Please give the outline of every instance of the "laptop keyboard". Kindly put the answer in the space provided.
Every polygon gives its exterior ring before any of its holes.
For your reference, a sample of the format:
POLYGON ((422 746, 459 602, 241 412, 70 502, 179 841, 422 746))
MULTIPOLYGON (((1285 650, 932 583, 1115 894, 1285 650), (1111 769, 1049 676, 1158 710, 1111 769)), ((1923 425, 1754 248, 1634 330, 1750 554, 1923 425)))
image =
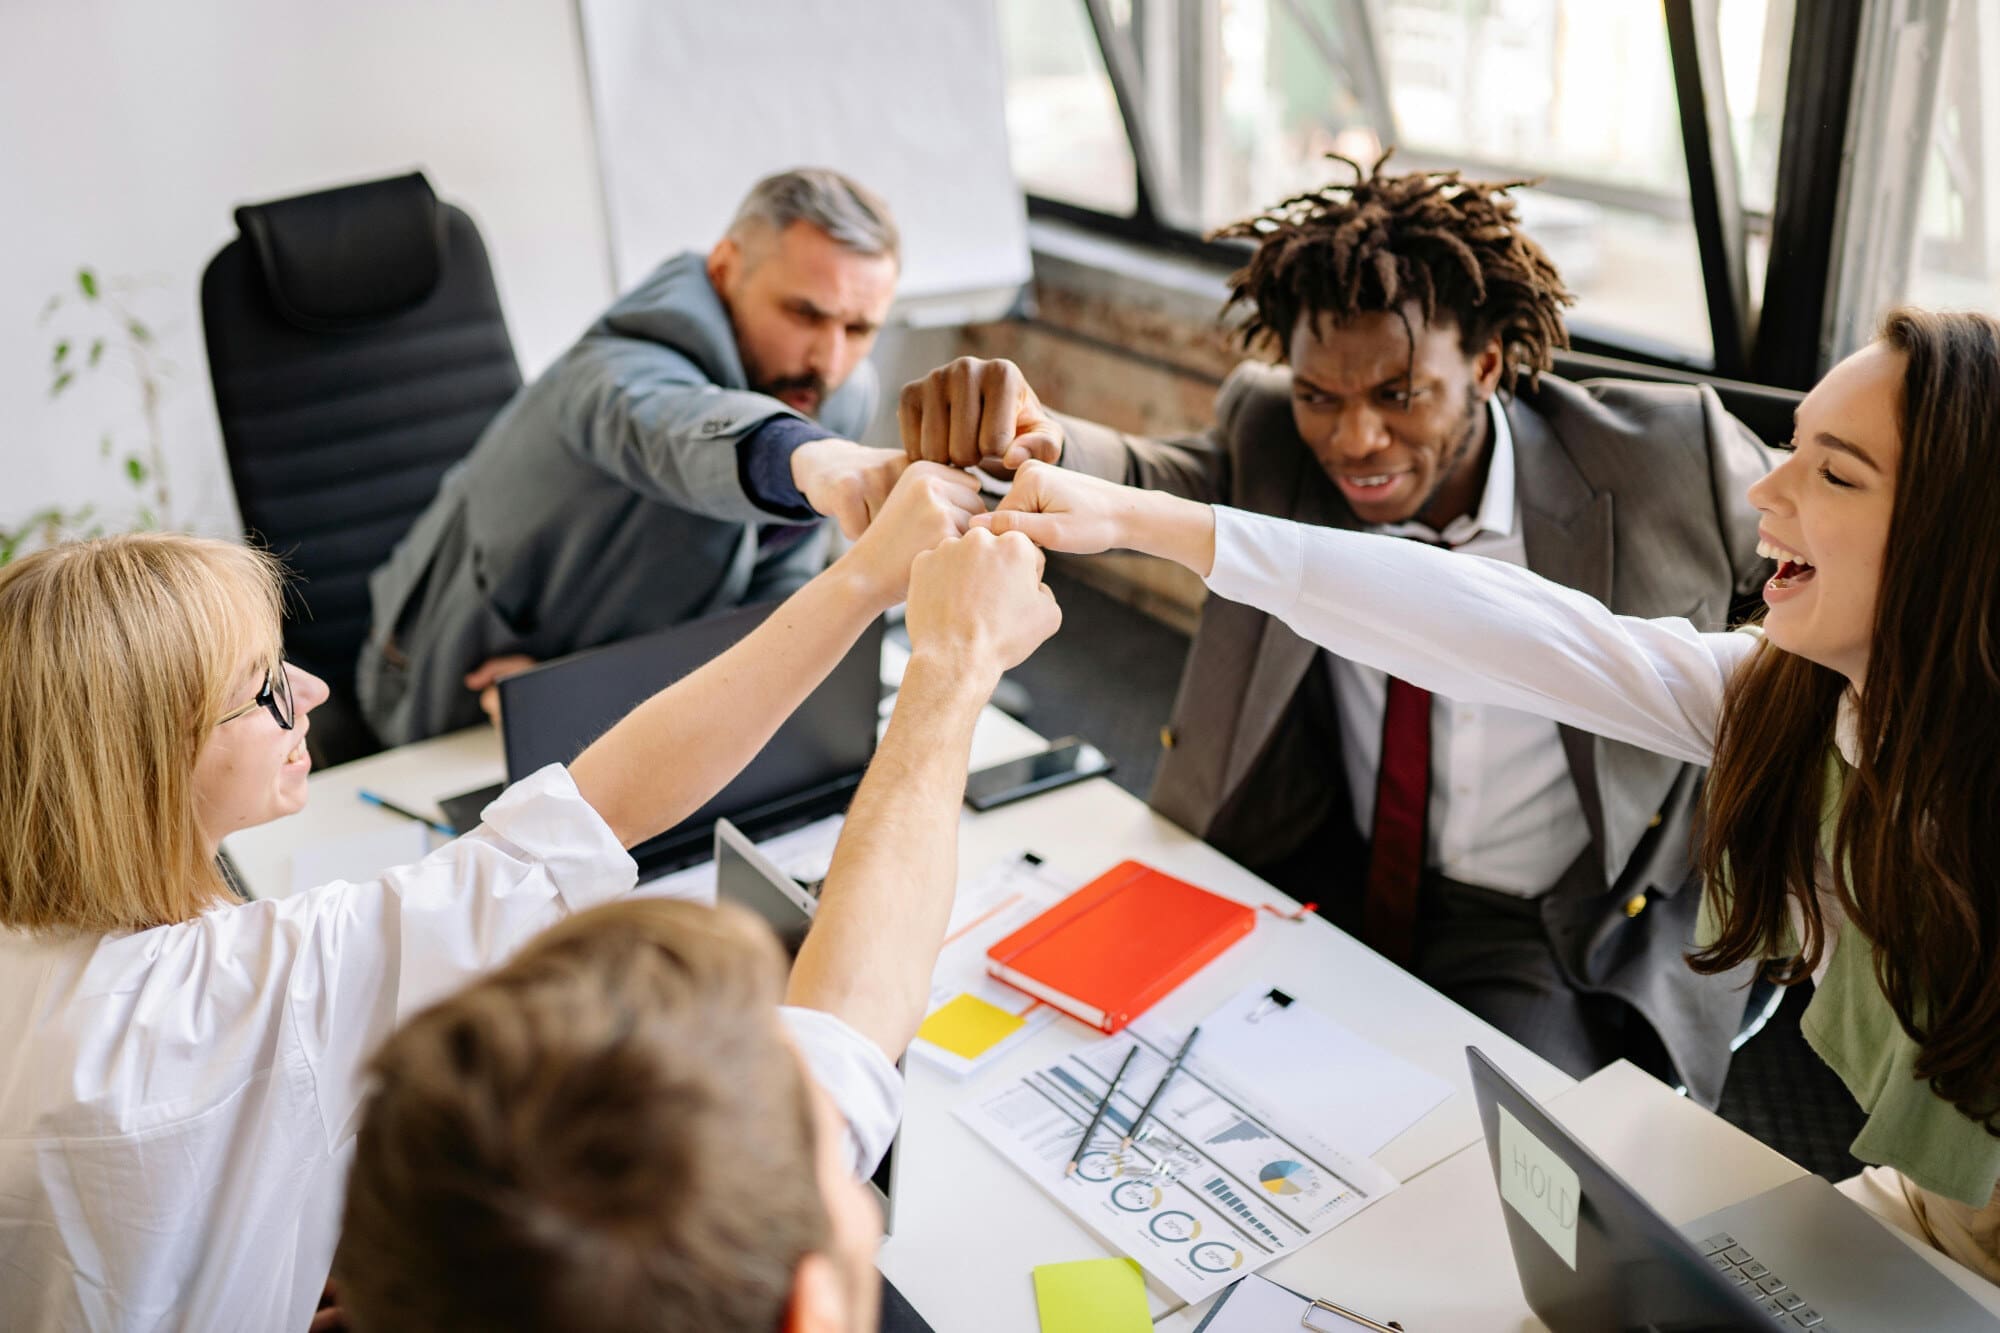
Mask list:
POLYGON ((1727 1233, 1717 1233, 1702 1241, 1699 1247, 1711 1265, 1761 1303, 1763 1309, 1774 1320, 1774 1327, 1786 1329, 1809 1329, 1816 1333, 1837 1333, 1836 1329, 1800 1294, 1791 1289, 1790 1285, 1758 1260, 1727 1233))

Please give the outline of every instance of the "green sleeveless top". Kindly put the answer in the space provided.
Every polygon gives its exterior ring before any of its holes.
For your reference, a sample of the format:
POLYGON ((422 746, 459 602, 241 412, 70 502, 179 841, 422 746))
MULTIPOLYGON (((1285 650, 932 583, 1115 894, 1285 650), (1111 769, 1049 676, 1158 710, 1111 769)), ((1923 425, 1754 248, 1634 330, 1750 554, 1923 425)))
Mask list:
MULTIPOLYGON (((1849 1150, 1861 1161, 1892 1167, 1926 1190, 1977 1208, 1992 1203, 2000 1176, 2000 1139, 1941 1098, 1913 1073, 1919 1049, 1904 1031, 1875 978, 1871 941, 1856 925, 1842 919, 1830 959, 1800 1025, 1810 1046, 1838 1075, 1869 1117, 1849 1150)), ((1821 846, 1827 863, 1842 791, 1850 769, 1831 749, 1822 816, 1821 846)), ((1719 886, 1712 886, 1702 901, 1697 928, 1697 946, 1704 947, 1719 935, 1719 886)), ((1801 945, 1789 921, 1773 956, 1792 956, 1801 945)))

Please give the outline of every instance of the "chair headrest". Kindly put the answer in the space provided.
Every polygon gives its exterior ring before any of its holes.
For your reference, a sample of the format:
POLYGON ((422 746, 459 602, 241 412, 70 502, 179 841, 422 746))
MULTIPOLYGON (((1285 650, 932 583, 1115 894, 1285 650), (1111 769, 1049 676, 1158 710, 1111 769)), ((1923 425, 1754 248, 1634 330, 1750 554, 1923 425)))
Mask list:
POLYGON ((240 232, 249 243, 274 301, 285 320, 307 330, 325 332, 369 324, 412 308, 431 293, 440 277, 444 214, 426 177, 419 173, 236 208, 234 216, 240 232))

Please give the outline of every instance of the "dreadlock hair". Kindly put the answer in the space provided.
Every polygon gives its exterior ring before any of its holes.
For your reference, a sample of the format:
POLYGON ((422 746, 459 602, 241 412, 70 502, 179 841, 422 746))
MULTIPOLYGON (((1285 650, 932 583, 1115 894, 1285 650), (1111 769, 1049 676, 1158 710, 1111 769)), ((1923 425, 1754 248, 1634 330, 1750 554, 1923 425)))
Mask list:
POLYGON ((1367 313, 1398 313, 1414 299, 1429 323, 1442 313, 1457 322, 1462 350, 1473 354, 1497 335, 1503 352, 1501 386, 1510 392, 1521 373, 1533 384, 1558 347, 1568 346, 1561 310, 1575 301, 1544 251, 1521 230, 1510 190, 1533 181, 1466 182, 1456 170, 1383 175, 1391 148, 1368 169, 1338 153, 1326 156, 1351 168, 1356 179, 1291 197, 1265 212, 1219 229, 1210 239, 1246 238, 1259 243, 1248 264, 1230 278, 1231 293, 1223 314, 1242 304, 1251 310, 1240 334, 1246 350, 1268 338, 1281 358, 1302 314, 1311 315, 1316 332, 1367 313))

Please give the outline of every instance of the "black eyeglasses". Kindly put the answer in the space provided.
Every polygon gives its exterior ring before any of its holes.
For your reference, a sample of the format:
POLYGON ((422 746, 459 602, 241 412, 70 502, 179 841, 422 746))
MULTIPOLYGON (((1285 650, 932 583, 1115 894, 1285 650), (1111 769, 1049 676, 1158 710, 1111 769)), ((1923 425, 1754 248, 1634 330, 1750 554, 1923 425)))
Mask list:
POLYGON ((261 707, 267 709, 280 727, 289 731, 294 726, 295 710, 288 663, 281 661, 275 667, 267 669, 262 687, 252 701, 226 714, 217 721, 218 726, 250 713, 261 707))

